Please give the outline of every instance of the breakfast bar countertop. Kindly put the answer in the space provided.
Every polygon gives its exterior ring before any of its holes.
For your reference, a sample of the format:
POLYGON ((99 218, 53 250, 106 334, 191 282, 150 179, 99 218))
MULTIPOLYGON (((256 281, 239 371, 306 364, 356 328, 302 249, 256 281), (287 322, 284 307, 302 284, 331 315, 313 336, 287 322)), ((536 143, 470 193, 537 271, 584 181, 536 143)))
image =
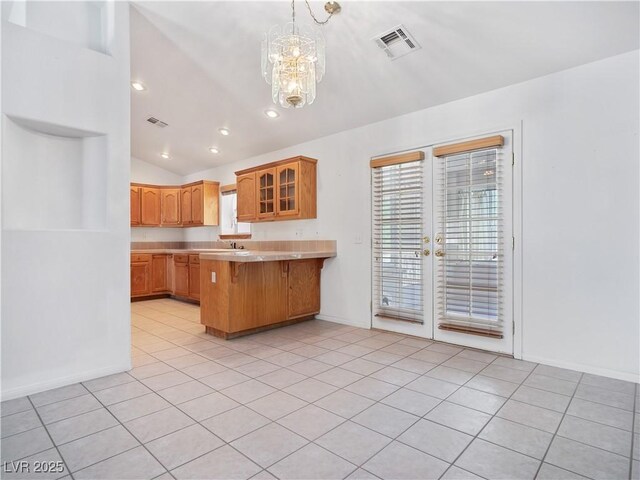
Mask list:
POLYGON ((304 259, 319 258, 329 258, 336 257, 336 251, 332 250, 316 251, 312 250, 302 251, 276 250, 270 251, 266 250, 230 249, 135 249, 130 251, 133 254, 199 254, 201 259, 206 260, 214 260, 236 262, 261 262, 304 259))

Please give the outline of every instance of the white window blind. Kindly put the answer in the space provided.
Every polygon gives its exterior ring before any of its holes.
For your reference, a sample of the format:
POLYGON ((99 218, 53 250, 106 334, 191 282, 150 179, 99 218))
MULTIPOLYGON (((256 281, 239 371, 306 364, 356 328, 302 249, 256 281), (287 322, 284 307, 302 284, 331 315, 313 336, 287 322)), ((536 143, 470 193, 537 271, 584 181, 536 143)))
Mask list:
POLYGON ((500 148, 490 148, 477 151, 457 153, 440 157, 436 166, 436 193, 438 213, 438 232, 435 247, 444 250, 444 256, 437 260, 438 287, 436 293, 438 328, 501 338, 503 334, 504 320, 503 308, 504 264, 503 238, 504 234, 503 201, 503 160, 500 148))
POLYGON ((423 205, 423 153, 418 151, 420 160, 394 164, 380 166, 372 168, 373 226, 373 313, 377 316, 420 323, 423 323, 423 280, 422 257, 423 205))

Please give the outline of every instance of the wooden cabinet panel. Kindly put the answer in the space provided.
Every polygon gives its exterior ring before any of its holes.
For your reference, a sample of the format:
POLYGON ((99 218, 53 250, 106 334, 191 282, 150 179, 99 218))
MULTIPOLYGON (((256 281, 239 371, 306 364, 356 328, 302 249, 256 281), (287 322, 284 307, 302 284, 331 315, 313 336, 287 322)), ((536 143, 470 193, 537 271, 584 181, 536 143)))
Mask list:
POLYGON ((200 300, 200 263, 189 263, 189 297, 195 300, 200 300))
POLYGON ((168 291, 167 270, 167 255, 153 255, 152 258, 151 270, 152 274, 151 287, 152 292, 164 292, 168 291))
POLYGON ((270 168, 256 172, 256 191, 257 201, 256 205, 257 211, 257 217, 260 219, 266 219, 273 218, 276 213, 275 203, 276 201, 276 168, 270 168))
POLYGON ((162 225, 171 225, 178 226, 181 221, 181 217, 180 212, 181 208, 181 189, 161 189, 161 221, 162 225))
POLYGON ((160 191, 156 188, 141 187, 141 224, 147 226, 153 226, 160 225, 161 221, 160 216, 160 208, 161 203, 160 198, 160 191))
POLYGON ((257 206, 256 199, 256 192, 255 173, 254 172, 247 174, 238 176, 236 181, 237 195, 237 220, 240 222, 247 222, 255 220, 256 216, 256 210, 257 206))
POLYGON ((131 296, 147 295, 151 293, 151 287, 150 283, 151 275, 151 262, 135 262, 131 263, 131 296))
POLYGON ((320 307, 320 267, 317 259, 308 259, 288 262, 288 296, 287 300, 288 308, 288 318, 290 319, 319 313, 320 307))
POLYGON ((192 222, 192 193, 191 187, 183 187, 181 190, 181 205, 182 225, 190 225, 192 222))
POLYGON ((277 216, 298 215, 299 211, 299 189, 300 185, 299 172, 299 162, 293 162, 293 163, 280 166, 276 169, 277 184, 276 193, 277 191, 276 212, 277 216))
POLYGON ((175 285, 174 294, 180 296, 189 297, 189 267, 188 263, 178 263, 174 262, 174 283, 175 285))
POLYGON ((191 223, 195 225, 204 225, 204 198, 203 185, 196 185, 191 187, 191 223))
POLYGON ((218 182, 214 182, 204 181, 202 185, 203 197, 202 203, 203 205, 203 224, 209 226, 217 226, 220 222, 219 202, 220 192, 220 186, 218 182))
POLYGON ((140 215, 141 211, 141 197, 140 199, 141 192, 141 188, 136 186, 130 186, 130 225, 135 226, 140 225, 141 221, 140 215))

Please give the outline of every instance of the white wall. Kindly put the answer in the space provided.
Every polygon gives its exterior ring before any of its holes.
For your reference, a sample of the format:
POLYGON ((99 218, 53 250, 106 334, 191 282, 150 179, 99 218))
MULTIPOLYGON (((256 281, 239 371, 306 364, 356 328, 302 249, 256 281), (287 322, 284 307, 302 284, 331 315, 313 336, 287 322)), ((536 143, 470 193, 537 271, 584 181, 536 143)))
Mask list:
MULTIPOLYGON (((14 195, 15 182, 26 183, 24 192, 29 192, 29 178, 37 184, 47 173, 47 169, 16 170, 15 157, 24 138, 13 134, 11 150, 4 141, 2 166, 12 165, 2 176, 2 361, 2 400, 7 399, 130 368, 130 331, 129 286, 129 227, 128 181, 130 176, 129 51, 128 3, 103 3, 100 20, 106 28, 101 34, 107 55, 88 45, 84 34, 96 27, 96 18, 84 3, 67 3, 59 10, 50 8, 41 2, 28 2, 26 27, 5 20, 11 9, 3 5, 2 36, 2 124, 3 138, 12 127, 9 117, 27 119, 36 131, 62 135, 80 132, 104 137, 104 144, 83 145, 82 162, 101 158, 101 184, 95 185, 96 175, 83 167, 77 188, 61 185, 58 193, 62 202, 90 200, 90 208, 102 210, 104 217, 100 225, 82 221, 70 228, 68 224, 52 222, 29 229, 17 222, 7 224, 4 220, 11 217, 18 203, 6 195, 14 195), (37 18, 38 6, 44 7, 49 27, 45 33, 30 29, 29 14, 37 18), (92 192, 84 192, 84 186, 93 184, 104 198, 103 207, 91 199, 92 192), (69 31, 66 27, 70 11, 77 29, 69 31)), ((57 166, 70 174, 77 167, 60 161, 57 166)), ((31 150, 44 163, 47 158, 47 149, 31 150)))
POLYGON ((158 185, 181 185, 183 179, 181 175, 175 173, 131 156, 131 182, 158 185))
MULTIPOLYGON (((170 171, 136 158, 132 156, 131 161, 131 176, 130 181, 132 182, 156 185, 180 185, 184 183, 181 175, 176 174, 170 171)), ((154 241, 183 241, 184 235, 181 228, 132 227, 131 230, 131 241, 135 242, 154 241)))
MULTIPOLYGON (((204 178, 231 184, 236 170, 300 154, 318 159, 318 219, 312 220, 255 224, 253 239, 337 239, 338 258, 325 262, 322 280, 322 318, 367 327, 370 323, 370 212, 369 159, 373 156, 513 127, 522 139, 522 151, 516 153, 522 174, 522 236, 516 239, 522 251, 522 358, 637 381, 640 361, 639 262, 639 146, 639 63, 636 51, 534 80, 338 134, 188 176, 186 181, 204 178), (357 244, 358 236, 366 240, 357 244)), ((200 240, 212 233, 188 230, 188 240, 200 240)))

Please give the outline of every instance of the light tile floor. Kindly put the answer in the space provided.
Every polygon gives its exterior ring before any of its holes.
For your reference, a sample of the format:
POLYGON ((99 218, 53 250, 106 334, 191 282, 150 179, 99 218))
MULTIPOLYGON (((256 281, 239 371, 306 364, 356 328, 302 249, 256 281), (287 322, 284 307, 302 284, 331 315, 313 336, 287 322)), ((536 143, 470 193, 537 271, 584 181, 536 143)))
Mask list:
POLYGON ((2 403, 2 478, 111 478, 242 479, 246 478, 317 479, 465 479, 482 478, 521 479, 640 479, 640 392, 636 384, 522 361, 405 336, 344 326, 317 320, 225 342, 203 333, 198 307, 167 299, 132 304, 132 370, 2 403), (50 469, 62 461, 63 472, 32 473, 36 462, 50 469), (29 462, 31 473, 11 473, 20 460, 29 462))

